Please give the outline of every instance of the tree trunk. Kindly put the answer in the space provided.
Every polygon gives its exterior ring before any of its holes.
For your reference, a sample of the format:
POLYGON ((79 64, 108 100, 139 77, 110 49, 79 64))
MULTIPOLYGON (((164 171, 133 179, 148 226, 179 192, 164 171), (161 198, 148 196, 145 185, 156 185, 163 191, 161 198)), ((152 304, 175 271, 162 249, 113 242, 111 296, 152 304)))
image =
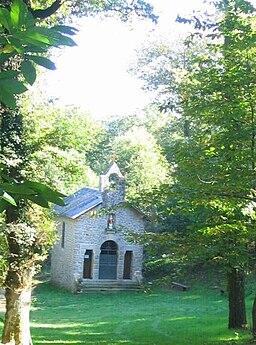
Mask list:
POLYGON ((31 298, 31 284, 26 282, 27 285, 19 289, 12 286, 12 282, 10 281, 11 286, 7 286, 5 295, 6 299, 6 308, 5 321, 2 338, 2 344, 28 345, 32 345, 30 333, 30 328, 29 317, 31 298))
POLYGON ((256 341, 256 296, 255 294, 254 301, 252 311, 252 330, 253 340, 256 341))
MULTIPOLYGON (((6 302, 6 310, 4 327, 2 335, 2 344, 28 345, 32 345, 30 333, 30 326, 29 317, 31 301, 32 280, 35 272, 34 264, 32 259, 33 255, 27 256, 22 256, 22 248, 20 247, 18 238, 16 237, 16 233, 13 231, 8 234, 7 238, 9 249, 9 260, 8 271, 5 283, 6 288, 5 292, 6 302)), ((7 212, 7 223, 11 218, 16 219, 16 212, 11 212, 11 207, 7 212)))
MULTIPOLYGON (((34 248, 30 243, 20 242, 14 231, 7 235, 9 253, 8 272, 5 282, 6 290, 5 294, 6 300, 6 306, 5 321, 2 336, 2 344, 28 345, 32 345, 30 333, 30 327, 29 316, 31 300, 32 279, 35 271, 34 248)), ((14 178, 19 181, 21 177, 21 170, 27 159, 26 145, 23 145, 23 116, 16 111, 12 111, 0 103, 0 151, 2 159, 5 164, 5 175, 14 178)), ((46 18, 52 15, 60 8, 62 1, 58 0, 53 1, 52 5, 44 9, 32 10, 30 6, 31 0, 23 0, 35 18, 46 18)), ((6 210, 6 224, 15 224, 19 219, 21 214, 24 214, 26 210, 24 202, 19 202, 16 208, 9 206, 6 210)), ((4 70, 17 71, 20 67, 21 60, 14 57, 5 62, 4 70)), ((1 6, 9 10, 12 0, 1 0, 1 6)), ((0 71, 4 68, 0 64, 0 71)))
POLYGON ((228 286, 229 308, 229 320, 228 327, 231 329, 241 328, 245 328, 247 323, 246 316, 245 295, 244 272, 238 269, 232 268, 228 273, 228 286))

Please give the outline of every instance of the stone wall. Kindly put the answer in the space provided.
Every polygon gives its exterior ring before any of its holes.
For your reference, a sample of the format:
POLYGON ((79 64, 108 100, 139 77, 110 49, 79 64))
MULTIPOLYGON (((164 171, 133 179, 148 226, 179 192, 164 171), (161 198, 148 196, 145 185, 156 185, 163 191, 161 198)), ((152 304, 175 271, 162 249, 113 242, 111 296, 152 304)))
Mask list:
POLYGON ((74 275, 75 270, 74 259, 76 240, 75 236, 76 230, 76 221, 67 218, 60 217, 56 218, 56 222, 58 234, 58 240, 52 250, 51 259, 51 279, 52 283, 71 291, 75 290, 75 282, 76 278, 74 275), (61 245, 62 229, 62 225, 65 221, 65 237, 64 246, 63 249, 61 245))
MULTIPOLYGON (((98 281, 100 249, 103 242, 111 240, 116 242, 118 247, 117 254, 118 265, 117 266, 117 280, 123 280, 124 255, 126 251, 133 251, 131 274, 132 280, 137 281, 141 280, 142 272, 143 250, 142 246, 136 245, 125 240, 124 232, 128 230, 136 232, 142 232, 144 228, 144 223, 142 218, 138 212, 131 208, 118 207, 115 212, 116 224, 113 230, 107 229, 107 223, 108 215, 100 213, 98 217, 91 217, 89 212, 74 220, 58 218, 59 224, 64 220, 66 223, 66 244, 65 248, 61 248, 61 240, 56 244, 52 253, 52 282, 67 289, 74 291, 76 288, 75 280, 83 280, 83 275, 84 255, 86 250, 93 250, 93 263, 92 280, 98 281)), ((60 234, 61 230, 61 223, 58 227, 60 234)))

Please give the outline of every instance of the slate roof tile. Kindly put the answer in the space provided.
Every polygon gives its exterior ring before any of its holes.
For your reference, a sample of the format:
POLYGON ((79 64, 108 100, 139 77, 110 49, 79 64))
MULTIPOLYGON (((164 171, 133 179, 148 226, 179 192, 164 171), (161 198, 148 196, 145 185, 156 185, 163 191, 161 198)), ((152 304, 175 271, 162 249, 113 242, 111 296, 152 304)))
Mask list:
POLYGON ((66 205, 67 206, 59 206, 55 205, 53 211, 55 215, 61 216, 69 218, 74 219, 93 208, 102 203, 102 199, 101 192, 97 189, 88 187, 84 187, 73 194, 63 199, 66 205))

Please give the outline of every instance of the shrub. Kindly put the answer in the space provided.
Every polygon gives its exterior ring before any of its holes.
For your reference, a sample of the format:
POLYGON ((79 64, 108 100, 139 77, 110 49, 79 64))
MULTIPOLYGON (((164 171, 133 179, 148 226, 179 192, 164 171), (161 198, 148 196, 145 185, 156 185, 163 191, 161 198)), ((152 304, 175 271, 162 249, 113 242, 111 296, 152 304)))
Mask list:
POLYGON ((174 262, 169 258, 158 258, 160 259, 151 260, 144 263, 144 275, 145 279, 155 280, 156 279, 162 278, 166 276, 170 276, 176 273, 177 269, 177 268, 174 262))

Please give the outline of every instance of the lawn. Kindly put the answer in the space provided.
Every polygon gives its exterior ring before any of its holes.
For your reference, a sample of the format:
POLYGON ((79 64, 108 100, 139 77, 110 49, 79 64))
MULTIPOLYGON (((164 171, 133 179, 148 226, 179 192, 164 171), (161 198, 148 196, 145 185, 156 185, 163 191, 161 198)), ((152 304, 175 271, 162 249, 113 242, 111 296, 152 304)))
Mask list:
MULTIPOLYGON (((227 329, 227 309, 228 305, 226 296, 221 296, 217 291, 204 288, 193 288, 185 292, 171 290, 167 291, 156 290, 150 293, 136 292, 105 293, 99 294, 76 295, 54 288, 47 282, 39 285, 34 292, 33 305, 31 316, 31 330, 34 345, 52 344, 67 345, 75 344, 80 345, 116 345, 120 344, 135 345, 234 345, 247 344, 251 338, 250 331, 237 331, 227 329)), ((249 313, 252 303, 252 295, 249 295, 248 308, 249 313)))
MULTIPOLYGON (((245 344, 251 338, 249 331, 241 331, 227 330, 227 297, 220 295, 216 290, 193 288, 186 292, 174 291, 154 291, 150 293, 137 292, 129 293, 124 292, 114 293, 76 295, 51 287, 48 282, 38 285, 34 295, 33 310, 31 314, 33 345, 54 344, 84 344, 108 344, 115 345, 119 344, 148 345, 215 345, 224 344, 228 345, 245 344)), ((248 303, 251 307, 251 299, 248 303)))

